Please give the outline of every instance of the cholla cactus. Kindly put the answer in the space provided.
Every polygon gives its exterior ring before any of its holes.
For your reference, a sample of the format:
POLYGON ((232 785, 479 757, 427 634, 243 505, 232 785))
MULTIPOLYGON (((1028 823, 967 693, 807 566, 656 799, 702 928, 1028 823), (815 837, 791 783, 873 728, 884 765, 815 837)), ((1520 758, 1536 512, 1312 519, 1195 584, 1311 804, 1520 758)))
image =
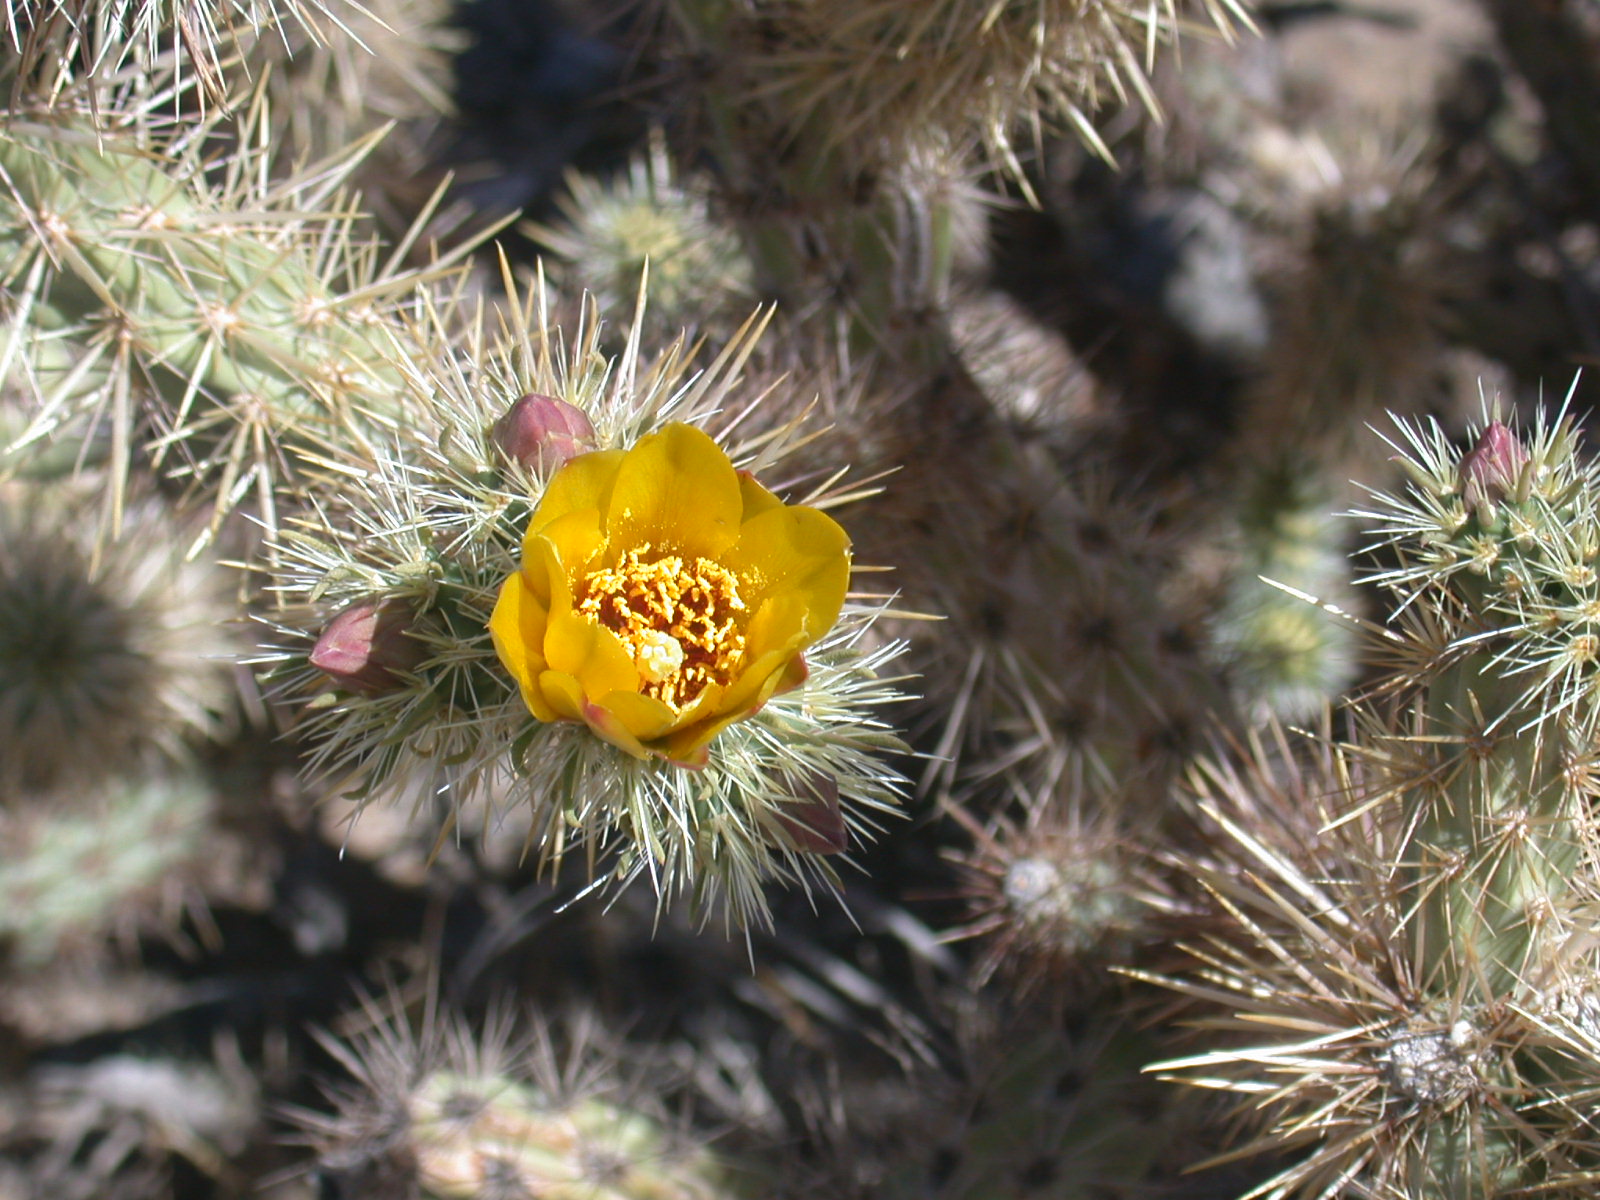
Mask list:
POLYGON ((1359 631, 1351 619, 1338 619, 1334 612, 1352 612, 1357 605, 1349 582, 1350 568, 1344 545, 1345 526, 1332 516, 1330 491, 1315 470, 1299 476, 1286 467, 1273 469, 1257 466, 1245 478, 1232 515, 1237 524, 1233 560, 1211 623, 1208 651, 1228 678, 1241 706, 1259 719, 1271 717, 1288 722, 1309 720, 1344 692, 1355 677, 1359 631))
POLYGON ((555 283, 592 293, 602 311, 623 312, 636 296, 640 277, 648 270, 650 304, 643 338, 651 345, 669 341, 688 327, 723 326, 733 309, 747 311, 753 299, 749 265, 733 230, 713 218, 703 181, 676 180, 660 136, 624 172, 604 181, 575 173, 568 174, 566 191, 556 200, 559 222, 527 225, 524 229, 555 256, 555 283))
MULTIPOLYGON (((449 27, 451 8, 444 0, 365 0, 360 5, 332 3, 319 23, 280 21, 262 28, 249 48, 253 69, 266 75, 266 86, 274 99, 274 140, 283 159, 320 160, 364 139, 385 122, 394 122, 407 143, 426 141, 431 128, 453 110, 445 84, 452 52, 460 48, 462 37, 449 27), (338 37, 325 28, 337 19, 338 37)), ((415 145, 393 165, 419 166, 415 145)))
POLYGON ((221 729, 234 691, 226 657, 237 648, 225 626, 233 611, 226 601, 230 580, 215 563, 184 559, 193 531, 178 522, 157 497, 142 497, 127 507, 120 536, 101 537, 99 496, 71 482, 0 484, 0 798, 11 799, 20 791, 66 790, 103 780, 118 771, 178 759, 193 742, 221 729))
MULTIPOLYGON (((1140 52, 1174 36, 1188 6, 1167 0, 1153 6, 1114 0, 1050 0, 1022 5, 996 4, 986 0, 934 0, 912 8, 889 0, 867 3, 803 0, 799 4, 744 0, 735 4, 682 4, 672 8, 698 47, 708 43, 730 48, 725 67, 757 85, 752 93, 781 114, 783 140, 800 137, 823 147, 842 147, 860 166, 915 144, 925 129, 940 129, 983 144, 992 166, 1019 169, 1011 140, 1021 128, 1036 134, 1045 120, 1070 125, 1096 146, 1100 144, 1087 118, 1105 95, 1150 97, 1140 52)), ((1238 0, 1202 0, 1193 6, 1221 30, 1250 21, 1238 0)))
MULTIPOLYGON (((1364 423, 1397 397, 1425 397, 1440 343, 1440 329, 1452 282, 1441 264, 1439 227, 1445 219, 1434 178, 1419 141, 1369 147, 1341 154, 1314 140, 1305 154, 1324 171, 1313 188, 1279 201, 1287 227, 1269 280, 1278 299, 1279 327, 1247 397, 1242 428, 1259 453, 1290 461, 1309 452, 1326 461, 1349 455, 1364 423)), ((1253 185, 1270 193, 1271 175, 1258 169, 1253 185)))
POLYGON ((234 1055, 220 1054, 216 1063, 125 1052, 82 1063, 41 1066, 29 1076, 17 1119, 8 1122, 4 1137, 12 1154, 28 1157, 34 1188, 28 1195, 57 1197, 61 1200, 131 1200, 173 1193, 174 1176, 198 1174, 211 1179, 219 1190, 239 1186, 235 1163, 262 1122, 256 1081, 234 1055))
MULTIPOLYGON (((387 130, 352 174, 362 204, 391 241, 399 241, 433 199, 444 173, 434 160, 454 106, 446 86, 452 56, 464 39, 450 24, 453 7, 447 0, 366 0, 329 9, 329 21, 279 23, 256 34, 245 47, 253 78, 263 90, 269 113, 275 170, 286 174, 294 165, 335 157, 387 130)), ((466 215, 453 205, 429 223, 424 248, 434 238, 456 233, 466 215)))
MULTIPOLYGON (((398 360, 425 350, 396 343, 400 327, 386 318, 387 303, 445 267, 407 272, 379 259, 379 245, 365 237, 339 192, 369 146, 357 145, 282 182, 269 181, 270 153, 244 148, 218 169, 208 148, 218 117, 184 130, 170 129, 159 106, 174 101, 169 79, 153 98, 98 89, 74 91, 50 112, 11 120, 0 134, 0 165, 8 184, 0 206, 0 239, 15 249, 0 279, 20 330, 69 332, 82 351, 69 381, 39 392, 29 428, 16 444, 25 445, 90 414, 109 424, 118 482, 129 477, 135 447, 150 440, 158 467, 169 453, 211 490, 218 519, 251 495, 269 528, 275 524, 278 485, 294 475, 295 459, 283 447, 371 435, 395 417, 389 399, 402 384, 398 360)), ((247 132, 264 129, 268 115, 259 108, 242 119, 247 132)))
POLYGON ((1118 796, 1117 804, 1148 814, 1162 803, 1172 770, 1186 758, 1203 710, 1223 703, 1222 691, 1200 659, 1177 606, 1150 586, 1170 570, 1172 535, 1157 522, 1154 506, 1118 487, 1103 470, 1085 469, 1071 479, 1047 455, 1004 433, 966 430, 919 465, 931 478, 901 484, 926 487, 927 523, 942 535, 905 567, 907 593, 920 608, 949 615, 960 633, 939 638, 934 651, 944 656, 925 670, 952 689, 939 697, 943 729, 924 783, 956 788, 1010 772, 1026 795, 1050 795, 1064 779, 1078 795, 1118 796))
POLYGON ((1196 1139, 1198 1109, 1194 1105, 1165 1103, 1160 1085, 1139 1077, 1137 1064, 1150 1048, 1139 1034, 1112 1021, 1089 1021, 1065 1031, 1036 1022, 1024 1010, 978 1011, 957 1013, 954 1040, 942 1067, 921 1066, 911 1072, 910 1088, 838 1094, 822 1100, 799 1155, 792 1150, 780 1176, 753 1194, 796 1200, 825 1196, 842 1200, 1092 1200, 1108 1197, 1182 1195, 1171 1181, 1181 1171, 1183 1145, 1196 1139))
POLYGON ((1381 493, 1367 512, 1393 562, 1374 577, 1399 603, 1381 644, 1391 665, 1387 679, 1354 711, 1354 738, 1338 746, 1325 739, 1313 763, 1297 765, 1288 746, 1259 743, 1244 769, 1215 763, 1196 774, 1201 813, 1223 836, 1216 867, 1200 875, 1233 926, 1205 937, 1206 978, 1173 986, 1235 1014, 1211 1023, 1243 1034, 1247 1042, 1164 1065, 1163 1069, 1251 1096, 1269 1130, 1252 1148, 1306 1152, 1252 1196, 1588 1196, 1598 1164, 1591 1117, 1571 1100, 1593 1086, 1595 1066, 1587 1027, 1600 961, 1585 929, 1600 867, 1593 853, 1593 745, 1597 719, 1594 614, 1600 610, 1600 477, 1564 416, 1523 436, 1495 419, 1462 455, 1437 428, 1402 423, 1401 460, 1411 483, 1404 494, 1381 493))
POLYGON ((336 28, 346 0, 215 0, 194 4, 165 0, 6 0, 0 19, 0 34, 16 58, 15 73, 37 95, 50 95, 78 79, 113 76, 127 66, 149 71, 169 52, 200 77, 205 97, 219 101, 226 89, 222 77, 223 64, 239 47, 240 35, 255 34, 281 24, 293 24, 315 37, 321 20, 336 28))
POLYGON ((37 967, 65 949, 89 949, 112 933, 132 934, 142 927, 172 926, 197 894, 198 869, 206 850, 213 797, 203 779, 174 776, 111 781, 70 804, 37 802, 9 807, 0 817, 0 832, 8 849, 0 869, 0 937, 10 941, 17 963, 37 967))
POLYGON ((1136 946, 1154 939, 1152 914, 1168 904, 1167 889, 1128 832, 1119 828, 1112 811, 1075 795, 1046 794, 1027 801, 1021 819, 998 819, 986 828, 959 807, 951 812, 973 839, 974 850, 954 857, 962 871, 972 917, 956 934, 987 941, 977 967, 980 984, 997 972, 1031 996, 1081 1007, 1087 997, 1097 997, 1107 963, 1128 963, 1136 946))
POLYGON ((87 355, 70 332, 41 330, 15 321, 7 323, 0 352, 9 367, 0 379, 0 478, 20 477, 31 480, 62 479, 85 469, 102 467, 115 450, 110 428, 91 409, 78 403, 79 397, 104 392, 107 371, 92 350, 87 355))
POLYGON ((339 1111, 333 1117, 306 1112, 299 1118, 317 1152, 320 1176, 350 1200, 379 1200, 413 1194, 428 1200, 491 1200, 506 1196, 535 1196, 552 1200, 732 1200, 726 1167, 665 1113, 658 1079, 646 1090, 622 1077, 622 1050, 601 1038, 592 1022, 576 1021, 563 1028, 539 1022, 526 1037, 516 1038, 505 1009, 491 1015, 480 1032, 461 1020, 430 1016, 420 1035, 390 1019, 347 1045, 329 1040, 327 1045, 353 1078, 331 1092, 339 1111))
POLYGON ((999 292, 963 289, 954 296, 948 319, 952 343, 962 363, 1001 417, 1034 436, 1042 436, 1053 445, 1074 449, 1111 424, 1111 398, 1097 384, 1086 363, 1071 351, 1064 337, 1030 314, 1020 302, 999 292))
MULTIPOLYGON (((770 877, 833 879, 828 863, 794 837, 790 819, 826 779, 853 833, 868 834, 872 812, 896 804, 900 777, 876 755, 900 745, 871 710, 895 694, 874 678, 899 647, 862 648, 860 638, 883 605, 867 596, 847 602, 848 538, 818 507, 785 505, 757 482, 803 432, 793 423, 727 452, 689 423, 761 397, 739 397, 739 374, 758 326, 750 322, 707 369, 691 379, 679 347, 647 362, 635 336, 615 363, 600 355, 598 319, 591 310, 565 348, 556 340, 540 288, 508 315, 509 334, 492 339, 481 325, 456 360, 413 364, 404 439, 364 468, 357 457, 329 477, 322 509, 285 536, 277 592, 293 605, 280 622, 290 639, 274 658, 290 695, 315 698, 305 728, 316 740, 312 769, 388 796, 426 787, 457 800, 532 807, 531 853, 553 868, 576 843, 608 881, 650 876, 663 899, 685 891, 704 901, 725 895, 740 923, 765 913, 758 883, 770 877)), ((447 323, 449 314, 434 306, 418 320, 447 323)))
MULTIPOLYGON (((948 340, 938 326, 949 299, 950 272, 971 227, 959 182, 983 170, 1008 173, 1027 188, 1012 138, 1065 123, 1099 146, 1086 115, 1108 93, 1149 95, 1134 40, 1148 51, 1177 32, 1179 4, 1127 4, 1117 0, 1055 0, 1018 6, 979 0, 934 0, 911 9, 900 3, 769 2, 665 4, 652 54, 679 66, 680 77, 693 85, 694 155, 711 154, 726 210, 741 229, 759 288, 796 313, 848 329, 854 350, 877 349, 890 359, 934 375, 948 363, 948 340)), ((1196 6, 1224 31, 1246 17, 1235 0, 1202 0, 1196 6)))

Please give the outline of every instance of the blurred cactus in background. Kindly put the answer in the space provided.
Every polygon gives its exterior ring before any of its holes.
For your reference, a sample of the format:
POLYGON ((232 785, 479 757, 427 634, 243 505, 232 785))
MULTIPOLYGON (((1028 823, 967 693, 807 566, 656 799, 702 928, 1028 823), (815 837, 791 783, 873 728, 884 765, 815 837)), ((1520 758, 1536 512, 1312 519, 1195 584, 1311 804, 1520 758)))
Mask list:
POLYGON ((638 294, 640 279, 649 278, 645 333, 654 342, 667 343, 685 329, 713 331, 741 319, 753 300, 749 265, 735 232, 712 218, 705 186, 676 180, 661 139, 653 137, 647 152, 636 157, 624 172, 605 182, 579 174, 568 176, 566 193, 557 198, 558 224, 529 226, 527 230, 551 255, 558 288, 565 276, 594 296, 603 312, 628 313, 638 294))
POLYGON ((16 480, 0 485, 0 752, 0 786, 8 796, 90 787, 125 770, 144 770, 180 760, 202 739, 219 732, 235 704, 227 657, 239 644, 230 634, 232 580, 213 562, 185 558, 186 532, 158 495, 138 498, 125 510, 122 530, 111 538, 100 535, 100 480, 88 478, 77 482, 16 480))
POLYGON ((159 778, 141 782, 116 780, 102 797, 81 796, 79 812, 38 805, 6 813, 7 858, 0 880, 6 914, 0 933, 10 938, 13 959, 21 965, 40 962, 60 953, 68 942, 89 940, 113 932, 106 924, 116 922, 136 930, 142 906, 147 924, 163 913, 174 925, 184 897, 184 874, 193 875, 203 850, 208 801, 202 785, 192 780, 159 778))
POLYGON ((1588 380, 1552 415, 1541 397, 1600 359, 1600 238, 1592 208, 1598 24, 1581 5, 1442 0, 1310 5, 1294 0, 11 0, 0 12, 0 895, 0 1197, 360 1198, 1358 1198, 1586 1196, 1598 1177, 1594 820, 1600 475, 1582 427, 1588 380))
POLYGON ((417 1195, 427 1200, 481 1200, 510 1195, 549 1197, 553 1200, 722 1200, 733 1195, 725 1165, 668 1116, 662 1080, 621 1079, 626 1051, 599 1032, 592 1020, 572 1020, 563 1029, 542 1021, 519 1033, 503 1007, 490 1014, 481 1028, 430 1012, 421 1031, 412 1032, 401 1013, 361 1034, 353 1044, 328 1044, 356 1081, 336 1089, 336 1115, 303 1114, 305 1135, 315 1148, 321 1186, 351 1200, 375 1200, 396 1195, 417 1195))

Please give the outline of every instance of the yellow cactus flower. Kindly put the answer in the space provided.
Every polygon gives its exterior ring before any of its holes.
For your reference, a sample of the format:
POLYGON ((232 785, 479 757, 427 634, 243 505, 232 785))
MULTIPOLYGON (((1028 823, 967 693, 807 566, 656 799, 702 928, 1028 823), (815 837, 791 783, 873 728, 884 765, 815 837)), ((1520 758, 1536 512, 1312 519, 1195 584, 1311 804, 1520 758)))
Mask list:
POLYGON ((830 629, 841 611, 850 570, 849 539, 837 523, 816 508, 786 505, 729 460, 708 434, 676 422, 640 440, 632 449, 591 452, 571 459, 552 478, 526 529, 521 570, 504 582, 489 624, 498 656, 517 681, 528 709, 539 721, 583 721, 600 737, 636 757, 658 756, 681 765, 705 765, 709 744, 727 725, 753 715, 775 694, 805 680, 804 650, 830 629))

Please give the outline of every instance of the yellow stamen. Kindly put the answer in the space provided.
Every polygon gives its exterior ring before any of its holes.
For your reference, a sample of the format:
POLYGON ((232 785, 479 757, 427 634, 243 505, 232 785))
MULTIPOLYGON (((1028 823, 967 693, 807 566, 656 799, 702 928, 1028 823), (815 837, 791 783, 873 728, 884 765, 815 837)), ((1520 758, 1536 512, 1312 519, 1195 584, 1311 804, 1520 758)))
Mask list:
POLYGON ((698 558, 687 564, 679 555, 665 555, 646 560, 652 548, 648 544, 625 552, 615 566, 593 571, 578 588, 577 611, 617 634, 633 658, 642 679, 642 691, 678 710, 688 706, 712 683, 727 685, 742 658, 746 641, 737 615, 745 610, 734 575, 715 561, 698 558))

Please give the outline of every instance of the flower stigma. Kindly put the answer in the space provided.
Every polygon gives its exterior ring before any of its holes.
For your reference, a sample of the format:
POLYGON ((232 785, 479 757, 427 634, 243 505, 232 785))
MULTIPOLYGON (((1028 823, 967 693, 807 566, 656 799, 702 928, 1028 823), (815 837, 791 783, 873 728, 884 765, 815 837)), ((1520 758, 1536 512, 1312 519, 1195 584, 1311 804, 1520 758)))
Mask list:
POLYGON ((615 565, 594 571, 580 584, 576 611, 615 633, 633 659, 641 678, 641 691, 680 711, 695 701, 709 684, 728 685, 744 654, 745 638, 736 615, 747 610, 732 572, 716 562, 698 556, 689 563, 676 554, 647 558, 652 548, 649 544, 627 550, 615 565))

